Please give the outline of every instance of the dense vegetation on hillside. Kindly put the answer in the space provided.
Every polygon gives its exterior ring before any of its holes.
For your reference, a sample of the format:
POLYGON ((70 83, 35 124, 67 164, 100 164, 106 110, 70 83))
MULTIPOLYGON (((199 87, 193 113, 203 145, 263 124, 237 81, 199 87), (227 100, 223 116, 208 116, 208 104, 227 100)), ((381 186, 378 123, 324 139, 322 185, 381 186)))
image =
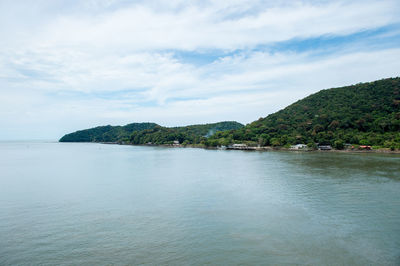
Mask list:
POLYGON ((132 133, 136 131, 150 129, 159 125, 152 123, 132 123, 124 126, 109 126, 111 125, 97 127, 78 131, 68 134, 62 137, 59 141, 62 142, 115 142, 120 141, 124 139, 128 139, 132 133))
POLYGON ((400 149, 400 78, 390 78, 368 83, 362 83, 350 86, 323 90, 298 101, 282 110, 244 126, 236 122, 223 122, 210 124, 168 128, 152 123, 135 123, 124 126, 104 126, 75 132, 64 136, 60 141, 65 142, 122 142, 136 144, 171 144, 176 140, 183 144, 199 144, 207 146, 214 146, 227 145, 235 143, 244 143, 248 145, 273 146, 289 146, 295 144, 304 143, 311 147, 316 147, 317 144, 330 145, 341 150, 346 144, 359 145, 368 145, 396 149, 400 149))
POLYGON ((133 144, 145 144, 149 143, 156 144, 172 144, 174 140, 178 140, 180 144, 196 144, 205 143, 208 137, 212 135, 217 132, 220 132, 238 129, 243 127, 243 125, 237 122, 231 121, 224 122, 214 123, 210 124, 194 125, 182 127, 178 127, 168 128, 159 126, 151 129, 140 131, 133 132, 129 141, 133 144))
POLYGON ((191 144, 196 144, 205 141, 207 137, 219 131, 238 129, 244 126, 238 122, 230 121, 226 122, 223 122, 208 124, 169 128, 160 126, 154 123, 134 123, 123 126, 102 126, 79 131, 65 135, 60 140, 60 142, 130 142, 134 144, 146 144, 150 142, 156 144, 170 144, 177 139, 180 143, 191 144))
POLYGON ((393 148, 400 148, 400 78, 391 78, 367 83, 362 83, 350 86, 323 90, 298 101, 282 110, 251 123, 245 127, 235 131, 217 133, 207 140, 206 144, 211 146, 224 145, 231 143, 245 142, 249 144, 265 146, 283 146, 293 144, 304 143, 314 147, 316 143, 323 144, 329 144, 341 150, 345 143, 365 145, 372 145, 393 148))

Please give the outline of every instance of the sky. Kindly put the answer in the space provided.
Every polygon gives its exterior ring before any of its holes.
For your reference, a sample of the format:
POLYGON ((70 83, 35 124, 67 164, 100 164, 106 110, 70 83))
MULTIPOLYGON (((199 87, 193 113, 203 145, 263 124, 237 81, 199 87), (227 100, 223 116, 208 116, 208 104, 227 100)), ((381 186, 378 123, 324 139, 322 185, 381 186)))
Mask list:
POLYGON ((302 98, 323 89, 400 76, 400 0, 378 0, 329 1, 321 0, 280 1, 236 0, 207 1, 173 0, 164 1, 90 0, 38 0, 34 1, 0 0, 0 140, 45 139, 57 140, 66 133, 100 125, 122 125, 134 122, 155 122, 164 126, 176 126, 234 120, 246 124, 277 111, 302 98))

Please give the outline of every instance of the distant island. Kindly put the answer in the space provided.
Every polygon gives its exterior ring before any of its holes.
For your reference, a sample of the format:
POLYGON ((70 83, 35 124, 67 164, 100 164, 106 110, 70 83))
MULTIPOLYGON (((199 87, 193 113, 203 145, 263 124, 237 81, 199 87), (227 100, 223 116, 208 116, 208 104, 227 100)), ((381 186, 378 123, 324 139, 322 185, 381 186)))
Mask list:
POLYGON ((266 147, 296 149, 338 149, 389 149, 393 151, 400 149, 400 77, 341 87, 322 90, 290 105, 284 109, 253 122, 245 126, 235 121, 180 127, 165 127, 152 123, 135 123, 124 126, 104 126, 78 131, 61 137, 60 142, 108 142, 130 144, 175 145, 188 145, 204 147, 228 147, 242 149, 249 147, 266 147))

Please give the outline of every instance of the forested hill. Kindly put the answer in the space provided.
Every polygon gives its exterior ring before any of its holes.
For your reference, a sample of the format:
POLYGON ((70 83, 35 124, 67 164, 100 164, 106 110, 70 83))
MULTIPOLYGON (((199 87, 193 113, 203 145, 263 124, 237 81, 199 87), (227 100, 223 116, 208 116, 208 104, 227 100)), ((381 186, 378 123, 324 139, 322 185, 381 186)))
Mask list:
POLYGON ((213 123, 209 124, 193 125, 181 127, 175 127, 171 128, 163 127, 158 126, 151 129, 140 131, 133 132, 130 139, 130 143, 135 144, 146 144, 150 143, 155 144, 172 144, 176 140, 183 144, 204 144, 208 138, 217 132, 222 132, 236 130, 245 126, 235 121, 225 121, 223 122, 213 123))
POLYGON ((262 145, 282 146, 292 144, 303 143, 312 145, 316 143, 333 145, 340 149, 346 143, 400 148, 400 78, 390 78, 372 82, 337 88, 323 90, 298 101, 282 110, 249 124, 245 127, 234 132, 225 132, 214 135, 208 142, 212 146, 224 143, 245 142, 262 145))
POLYGON ((198 143, 204 140, 218 131, 232 130, 242 128, 244 125, 234 121, 225 121, 216 123, 197 125, 193 125, 181 127, 174 127, 170 128, 161 126, 154 123, 134 123, 123 126, 103 126, 77 131, 64 136, 58 141, 63 142, 130 142, 135 140, 134 144, 144 144, 150 142, 157 144, 169 144, 176 140, 180 141, 180 143, 198 143))
POLYGON ((168 128, 160 126, 154 123, 135 123, 124 126, 106 126, 83 130, 68 134, 61 138, 60 142, 126 142, 134 144, 171 144, 177 140, 182 144, 200 144, 208 146, 228 145, 234 143, 245 143, 249 145, 274 146, 289 146, 294 144, 303 143, 315 147, 316 143, 333 145, 337 149, 343 148, 344 144, 367 145, 396 149, 400 149, 400 78, 390 78, 372 82, 337 88, 323 90, 298 101, 282 110, 244 126, 236 122, 223 122, 210 124, 168 128))
POLYGON ((131 134, 135 131, 150 129, 159 125, 152 123, 132 123, 124 126, 109 126, 111 125, 104 126, 100 126, 93 128, 78 131, 65 135, 58 141, 63 142, 116 142, 125 138, 129 138, 131 134))

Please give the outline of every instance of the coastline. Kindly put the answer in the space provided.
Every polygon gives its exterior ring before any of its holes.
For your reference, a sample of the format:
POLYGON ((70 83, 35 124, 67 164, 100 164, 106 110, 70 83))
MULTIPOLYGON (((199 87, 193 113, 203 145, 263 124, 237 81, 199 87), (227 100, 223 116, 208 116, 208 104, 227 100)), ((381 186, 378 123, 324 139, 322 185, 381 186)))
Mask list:
POLYGON ((347 149, 340 150, 336 149, 327 150, 311 149, 293 149, 281 147, 264 146, 260 147, 256 147, 248 146, 241 148, 229 148, 211 147, 207 147, 201 144, 197 145, 190 144, 186 145, 178 144, 136 144, 113 142, 88 142, 91 143, 107 144, 124 145, 136 146, 155 147, 178 148, 196 148, 212 150, 230 150, 253 151, 278 151, 301 152, 318 152, 325 153, 329 152, 342 153, 359 153, 363 154, 367 153, 390 154, 400 154, 400 150, 395 150, 393 151, 388 148, 374 149, 369 150, 347 149))

